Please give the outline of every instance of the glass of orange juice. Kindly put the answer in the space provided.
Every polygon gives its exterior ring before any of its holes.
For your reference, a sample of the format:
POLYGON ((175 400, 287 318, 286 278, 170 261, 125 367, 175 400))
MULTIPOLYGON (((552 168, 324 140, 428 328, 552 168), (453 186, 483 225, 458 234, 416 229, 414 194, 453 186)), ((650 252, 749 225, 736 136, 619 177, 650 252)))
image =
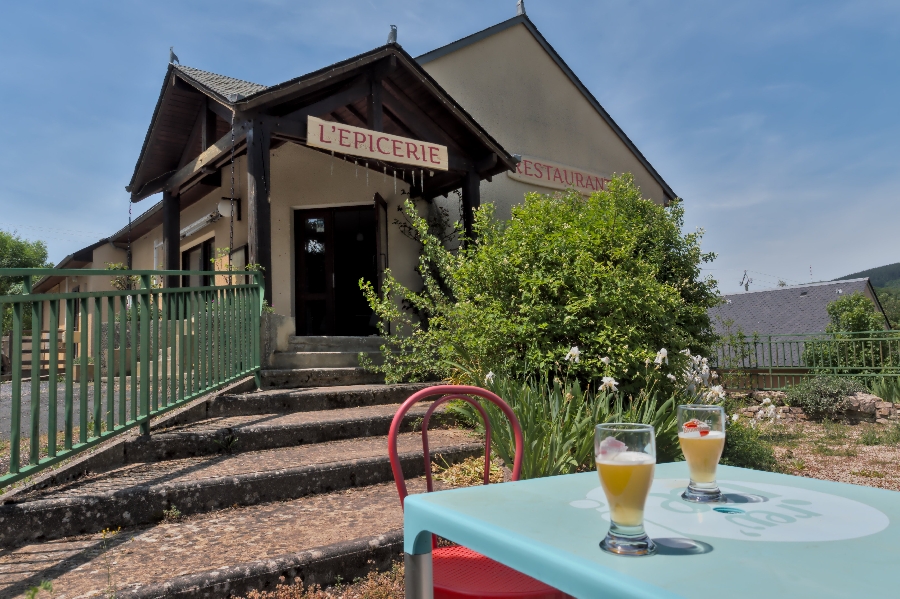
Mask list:
POLYGON ((652 425, 624 423, 606 423, 595 426, 595 455, 598 474, 610 508, 610 530, 599 546, 604 550, 613 554, 638 556, 655 554, 656 546, 646 533, 644 527, 644 508, 653 479, 656 458, 654 429, 652 425))
POLYGON ((716 482, 716 470, 725 445, 725 426, 726 420, 723 407, 712 405, 679 405, 677 409, 679 432, 679 441, 690 471, 690 484, 682 495, 683 500, 697 502, 714 502, 722 500, 722 494, 716 482))

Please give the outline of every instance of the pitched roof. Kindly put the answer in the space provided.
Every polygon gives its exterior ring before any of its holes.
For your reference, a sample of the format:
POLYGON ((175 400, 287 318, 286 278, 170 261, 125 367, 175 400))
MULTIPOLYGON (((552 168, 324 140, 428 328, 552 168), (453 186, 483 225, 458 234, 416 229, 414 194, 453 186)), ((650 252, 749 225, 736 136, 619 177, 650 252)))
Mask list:
MULTIPOLYGON (((844 295, 870 292, 870 297, 875 297, 868 278, 803 285, 726 295, 723 304, 708 310, 716 333, 722 334, 742 332, 748 335, 755 333, 766 335, 782 335, 824 332, 830 321, 826 310, 828 303, 844 295)), ((876 297, 876 308, 883 313, 876 297)))
POLYGON ((229 102, 229 98, 234 95, 238 95, 240 99, 257 93, 267 89, 267 86, 201 70, 190 66, 173 65, 176 70, 209 92, 218 96, 225 102, 229 102))
POLYGON ((513 27, 521 24, 531 33, 542 47, 558 66, 568 77, 585 98, 662 188, 668 199, 676 199, 676 194, 609 114, 539 31, 535 25, 526 15, 522 14, 417 57, 417 61, 421 64, 425 64, 485 39, 513 27))

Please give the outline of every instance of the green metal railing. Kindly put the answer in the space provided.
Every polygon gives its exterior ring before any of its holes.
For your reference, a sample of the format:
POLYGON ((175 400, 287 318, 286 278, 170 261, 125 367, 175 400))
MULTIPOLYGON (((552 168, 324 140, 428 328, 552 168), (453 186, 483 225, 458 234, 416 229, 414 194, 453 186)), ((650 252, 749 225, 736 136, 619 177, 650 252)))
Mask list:
POLYGON ((91 269, 0 269, 0 277, 16 277, 24 282, 22 295, 0 296, 0 316, 11 313, 12 327, 7 340, 12 379, 0 386, 0 463, 8 462, 8 473, 0 477, 0 489, 137 426, 148 435, 150 419, 247 375, 259 376, 260 360, 259 334, 262 303, 262 274, 258 272, 165 271, 151 270, 114 271, 91 269), (105 278, 104 287, 113 279, 139 282, 138 289, 44 293, 32 293, 33 284, 41 277, 105 278), (198 275, 212 284, 194 287, 157 288, 153 283, 170 276, 198 275), (31 377, 23 399, 23 345, 31 343, 31 377), (31 340, 23 335, 26 316, 31 315, 31 340), (217 279, 228 284, 215 285, 217 279))
POLYGON ((900 331, 880 331, 823 333, 788 335, 730 335, 717 346, 713 360, 715 367, 730 380, 733 386, 770 390, 785 389, 811 376, 848 376, 861 379, 885 377, 900 377, 900 331))

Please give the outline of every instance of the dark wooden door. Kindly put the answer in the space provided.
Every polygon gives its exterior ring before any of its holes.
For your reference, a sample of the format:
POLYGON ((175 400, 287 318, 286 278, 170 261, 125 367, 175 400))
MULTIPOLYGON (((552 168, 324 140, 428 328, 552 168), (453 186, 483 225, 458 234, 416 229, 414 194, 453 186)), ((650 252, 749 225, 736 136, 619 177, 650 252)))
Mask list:
POLYGON ((334 271, 333 212, 329 210, 297 210, 295 214, 294 229, 295 233, 296 297, 296 327, 298 335, 334 335, 334 271))
POLYGON ((377 248, 375 216, 370 206, 313 210, 299 210, 295 212, 296 312, 297 335, 333 335, 348 336, 369 335, 377 332, 371 310, 359 286, 360 279, 377 284, 377 248))

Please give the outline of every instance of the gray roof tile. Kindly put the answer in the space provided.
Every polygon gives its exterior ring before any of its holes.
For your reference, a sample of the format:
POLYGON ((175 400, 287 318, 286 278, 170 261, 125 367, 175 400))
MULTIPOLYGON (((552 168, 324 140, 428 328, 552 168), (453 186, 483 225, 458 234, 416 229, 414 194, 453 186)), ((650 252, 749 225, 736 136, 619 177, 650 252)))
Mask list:
POLYGON ((188 66, 174 65, 174 68, 187 77, 225 99, 234 94, 238 94, 243 98, 265 90, 267 86, 249 82, 205 71, 188 66))
POLYGON ((831 301, 852 293, 865 293, 868 279, 862 278, 741 293, 724 296, 725 303, 709 310, 713 326, 718 334, 727 334, 725 322, 732 321, 730 332, 735 333, 739 330, 748 335, 755 333, 763 334, 782 335, 824 332, 829 322, 826 307, 831 301))

